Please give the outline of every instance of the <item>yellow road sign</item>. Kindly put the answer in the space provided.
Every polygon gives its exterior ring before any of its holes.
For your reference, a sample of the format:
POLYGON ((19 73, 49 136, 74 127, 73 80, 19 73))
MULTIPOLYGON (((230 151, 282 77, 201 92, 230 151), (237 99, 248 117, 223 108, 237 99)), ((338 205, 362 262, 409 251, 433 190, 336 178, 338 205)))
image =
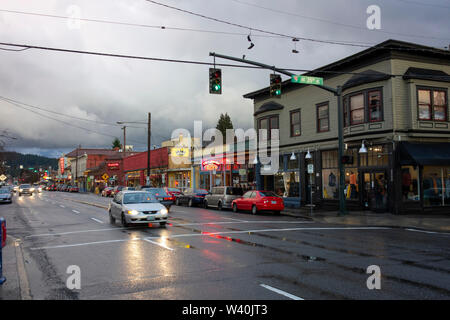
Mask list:
POLYGON ((105 173, 106 174, 102 175, 103 180, 105 180, 106 181, 109 177, 109 175, 105 173))

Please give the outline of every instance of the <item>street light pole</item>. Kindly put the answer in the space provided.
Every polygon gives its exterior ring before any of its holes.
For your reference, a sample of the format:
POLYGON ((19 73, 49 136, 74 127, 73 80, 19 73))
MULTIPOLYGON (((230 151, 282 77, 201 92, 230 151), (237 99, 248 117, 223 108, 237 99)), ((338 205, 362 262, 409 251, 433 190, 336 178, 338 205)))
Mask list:
MULTIPOLYGON (((344 171, 344 167, 342 161, 342 156, 344 151, 343 134, 343 122, 341 106, 342 106, 342 89, 341 85, 336 88, 329 87, 325 85, 316 86, 322 89, 333 93, 337 98, 338 126, 338 150, 339 158, 338 160, 340 176, 339 183, 339 211, 338 215, 343 215, 347 214, 345 200, 343 191, 345 187, 344 171)), ((269 69, 288 76, 290 77, 296 74, 291 73, 291 72, 258 62, 234 57, 218 54, 210 51, 209 55, 215 57, 226 59, 248 64, 258 66, 265 69, 269 69)))
POLYGON ((149 112, 148 115, 148 128, 147 155, 147 170, 146 185, 149 185, 150 183, 150 170, 151 152, 151 112, 149 112))

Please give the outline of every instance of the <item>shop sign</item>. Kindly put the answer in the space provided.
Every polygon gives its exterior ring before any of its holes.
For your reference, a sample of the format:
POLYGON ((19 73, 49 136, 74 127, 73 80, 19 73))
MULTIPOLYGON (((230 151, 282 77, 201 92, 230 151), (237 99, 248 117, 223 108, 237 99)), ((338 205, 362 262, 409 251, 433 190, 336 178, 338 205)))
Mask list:
POLYGON ((239 175, 244 176, 246 175, 246 169, 239 169, 239 175))
POLYGON ((119 169, 120 164, 117 162, 115 163, 107 163, 107 165, 108 169, 112 170, 116 170, 119 169))
POLYGON ((189 157, 189 148, 181 148, 175 147, 171 149, 171 156, 174 157, 189 157))
POLYGON ((308 164, 307 166, 307 170, 308 174, 313 174, 314 172, 314 165, 312 164, 308 164))
POLYGON ((220 165, 220 162, 215 160, 204 160, 202 163, 204 170, 210 171, 214 171, 218 169, 220 165))
POLYGON ((59 164, 61 173, 61 176, 64 172, 64 159, 62 156, 59 160, 59 164))

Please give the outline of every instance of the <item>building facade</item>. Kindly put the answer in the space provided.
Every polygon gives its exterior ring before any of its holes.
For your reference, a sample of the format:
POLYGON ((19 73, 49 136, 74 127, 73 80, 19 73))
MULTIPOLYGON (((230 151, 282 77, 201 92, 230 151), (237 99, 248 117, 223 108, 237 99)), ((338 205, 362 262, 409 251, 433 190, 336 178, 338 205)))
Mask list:
POLYGON ((257 170, 256 180, 259 188, 272 190, 284 196, 287 206, 299 206, 311 203, 324 208, 337 209, 339 201, 339 160, 345 163, 345 196, 348 209, 365 209, 377 212, 450 212, 450 123, 448 103, 448 93, 450 86, 450 52, 405 42, 389 40, 378 45, 308 73, 311 76, 323 77, 325 85, 335 88, 341 86, 343 91, 342 110, 337 110, 337 96, 316 86, 291 83, 290 80, 283 82, 281 98, 269 97, 269 87, 244 95, 254 101, 254 126, 259 129, 280 129, 278 173, 266 175, 257 170), (343 159, 338 159, 338 111, 343 116, 345 150, 343 159))

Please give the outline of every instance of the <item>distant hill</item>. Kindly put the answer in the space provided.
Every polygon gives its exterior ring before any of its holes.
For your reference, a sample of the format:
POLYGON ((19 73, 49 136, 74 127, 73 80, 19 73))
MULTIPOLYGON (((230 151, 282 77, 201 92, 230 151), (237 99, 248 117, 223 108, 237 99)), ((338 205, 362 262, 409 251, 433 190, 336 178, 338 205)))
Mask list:
POLYGON ((51 165, 52 169, 56 169, 58 165, 58 159, 54 158, 50 158, 37 155, 29 154, 23 154, 15 152, 6 151, 4 152, 0 152, 0 169, 1 173, 5 173, 10 174, 13 176, 18 176, 20 169, 20 165, 23 165, 23 169, 34 168, 39 168, 48 169, 51 165), (5 165, 1 164, 6 161, 5 165))

